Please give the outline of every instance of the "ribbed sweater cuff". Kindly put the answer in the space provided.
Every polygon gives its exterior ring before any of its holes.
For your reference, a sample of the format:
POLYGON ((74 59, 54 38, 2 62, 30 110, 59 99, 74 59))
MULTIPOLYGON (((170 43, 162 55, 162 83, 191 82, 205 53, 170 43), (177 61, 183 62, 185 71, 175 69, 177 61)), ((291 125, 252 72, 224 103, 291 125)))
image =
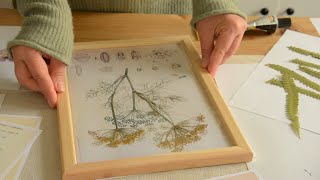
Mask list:
POLYGON ((46 1, 36 0, 27 0, 22 3, 20 3, 18 8, 20 12, 24 17, 24 19, 21 30, 18 35, 15 39, 9 42, 7 47, 10 53, 11 48, 18 45, 23 45, 31 47, 37 50, 45 53, 65 63, 66 64, 70 64, 71 60, 73 44, 73 37, 72 18, 70 9, 66 0, 50 0, 46 1))
POLYGON ((106 12, 121 13, 125 12, 126 13, 136 13, 157 14, 181 14, 179 15, 191 14, 192 8, 191 4, 191 0, 68 0, 72 9, 74 10, 97 11, 106 12))
POLYGON ((244 18, 245 19, 247 18, 245 14, 239 9, 237 0, 200 0, 202 1, 193 0, 193 17, 191 21, 191 25, 195 28, 196 23, 201 20, 210 16, 225 14, 235 14, 240 16, 244 18))

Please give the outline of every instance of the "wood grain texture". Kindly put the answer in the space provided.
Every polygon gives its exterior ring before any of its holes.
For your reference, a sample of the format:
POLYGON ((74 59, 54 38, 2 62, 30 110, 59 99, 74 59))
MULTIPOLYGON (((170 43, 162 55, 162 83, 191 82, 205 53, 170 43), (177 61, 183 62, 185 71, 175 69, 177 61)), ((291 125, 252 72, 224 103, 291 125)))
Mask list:
MULTIPOLYGON (((162 37, 180 35, 189 35, 193 42, 199 54, 200 52, 200 45, 199 41, 196 41, 196 36, 189 23, 191 18, 190 16, 168 15, 133 14, 121 13, 116 14, 91 12, 73 12, 73 18, 75 38, 75 42, 84 42, 102 40, 134 39, 141 38, 162 37)), ((269 35, 259 32, 254 32, 246 33, 239 49, 236 54, 251 55, 265 55, 279 39, 283 35, 283 30, 278 30, 275 34, 269 35)), ((301 17, 297 18, 292 18, 292 26, 290 29, 311 35, 318 36, 318 34, 308 17, 301 17)), ((22 21, 16 10, 0 9, 0 25, 21 25, 22 21)), ((249 20, 255 19, 257 17, 250 17, 249 20)))
MULTIPOLYGON (((81 51, 105 48, 114 48, 163 44, 170 44, 174 43, 182 46, 189 57, 194 72, 200 82, 199 86, 202 86, 212 105, 212 111, 216 111, 223 126, 225 133, 230 139, 232 146, 225 148, 220 148, 197 151, 172 153, 144 157, 120 159, 90 163, 77 163, 75 151, 76 143, 74 140, 72 120, 69 97, 67 87, 65 92, 60 95, 58 103, 60 129, 61 147, 63 167, 63 179, 68 180, 94 179, 107 177, 122 176, 171 170, 225 164, 252 161, 253 155, 250 149, 227 106, 219 92, 217 87, 214 82, 209 73, 200 67, 200 57, 193 46, 192 40, 187 36, 175 36, 173 37, 166 37, 143 39, 117 40, 94 42, 75 43, 74 51, 81 51)), ((67 79, 65 84, 68 84, 67 79)))
POLYGON ((193 70, 196 75, 202 86, 205 90, 210 102, 212 103, 213 109, 217 110, 221 120, 224 129, 230 140, 233 145, 238 146, 247 150, 252 155, 250 148, 236 123, 232 114, 217 87, 215 82, 210 75, 206 69, 202 68, 200 64, 201 60, 199 56, 192 45, 191 40, 185 39, 183 44, 185 49, 188 54, 192 64, 193 70))
POLYGON ((71 110, 70 103, 69 90, 67 80, 67 78, 65 78, 65 90, 63 93, 59 93, 58 96, 57 110, 58 114, 59 133, 60 143, 60 147, 61 157, 62 167, 63 173, 67 171, 71 168, 76 164, 76 152, 74 138, 73 124, 71 110))
POLYGON ((88 163, 78 164, 64 174, 64 180, 93 180, 101 178, 132 175, 136 174, 157 172, 189 168, 199 167, 223 164, 242 162, 246 162, 252 157, 248 155, 247 150, 236 146, 232 147, 213 150, 199 151, 180 153, 174 153, 162 155, 145 157, 139 158, 132 158, 108 161, 93 163, 88 163))

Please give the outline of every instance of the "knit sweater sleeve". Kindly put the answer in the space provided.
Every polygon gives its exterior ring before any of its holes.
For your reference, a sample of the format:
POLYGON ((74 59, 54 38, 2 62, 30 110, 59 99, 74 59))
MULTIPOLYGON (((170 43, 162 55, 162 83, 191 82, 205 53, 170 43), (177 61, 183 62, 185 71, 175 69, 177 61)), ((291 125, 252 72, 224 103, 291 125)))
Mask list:
POLYGON ((21 30, 15 39, 9 42, 7 46, 9 52, 12 47, 19 45, 23 45, 31 47, 49 55, 65 63, 66 64, 70 64, 71 60, 73 44, 73 34, 72 17, 70 8, 67 0, 17 0, 17 8, 21 14, 24 18, 21 30))
POLYGON ((242 12, 241 11, 238 6, 238 0, 192 0, 193 6, 193 15, 191 23, 194 28, 195 24, 199 21, 207 17, 216 15, 225 14, 235 14, 240 16, 246 19, 246 15, 242 12))

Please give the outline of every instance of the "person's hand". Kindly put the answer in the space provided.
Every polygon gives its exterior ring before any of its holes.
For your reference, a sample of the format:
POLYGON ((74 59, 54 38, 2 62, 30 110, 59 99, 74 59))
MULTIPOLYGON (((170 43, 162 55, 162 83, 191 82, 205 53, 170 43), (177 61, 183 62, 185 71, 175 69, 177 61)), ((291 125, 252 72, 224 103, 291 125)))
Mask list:
POLYGON ((247 25, 246 21, 241 17, 237 15, 233 14, 225 14, 221 15, 213 16, 203 19, 196 23, 196 27, 199 34, 200 38, 202 57, 202 67, 207 69, 213 77, 214 77, 219 65, 224 63, 228 58, 234 54, 239 47, 241 41, 244 33, 246 29, 247 25))
POLYGON ((14 61, 15 69, 15 73, 18 80, 20 84, 24 86, 33 91, 40 92, 45 96, 50 107, 53 108, 56 106, 57 100, 57 93, 64 91, 64 81, 65 69, 66 65, 58 60, 40 52, 32 48, 25 46, 16 46, 11 49, 14 61))

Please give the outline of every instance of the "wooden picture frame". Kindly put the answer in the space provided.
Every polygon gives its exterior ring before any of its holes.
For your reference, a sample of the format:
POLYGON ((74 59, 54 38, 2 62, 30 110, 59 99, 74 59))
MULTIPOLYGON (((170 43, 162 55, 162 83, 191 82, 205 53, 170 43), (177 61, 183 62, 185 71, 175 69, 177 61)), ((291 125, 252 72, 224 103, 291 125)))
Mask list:
POLYGON ((135 158, 130 158, 90 163, 78 163, 76 155, 76 145, 74 139, 74 135, 73 122, 69 95, 67 77, 65 91, 58 96, 58 107, 59 129, 62 163, 63 179, 69 180, 95 179, 118 176, 122 176, 171 170, 189 168, 235 163, 246 162, 251 161, 253 157, 251 150, 235 121, 232 115, 220 93, 214 81, 206 70, 200 67, 200 58, 188 36, 179 36, 175 37, 158 38, 135 40, 124 40, 93 42, 76 43, 74 51, 107 48, 131 47, 138 46, 157 45, 161 44, 176 43, 181 45, 185 51, 191 62, 193 70, 203 88, 209 100, 216 110, 221 120, 223 128, 232 146, 224 148, 211 149, 188 152, 179 152, 135 158))

